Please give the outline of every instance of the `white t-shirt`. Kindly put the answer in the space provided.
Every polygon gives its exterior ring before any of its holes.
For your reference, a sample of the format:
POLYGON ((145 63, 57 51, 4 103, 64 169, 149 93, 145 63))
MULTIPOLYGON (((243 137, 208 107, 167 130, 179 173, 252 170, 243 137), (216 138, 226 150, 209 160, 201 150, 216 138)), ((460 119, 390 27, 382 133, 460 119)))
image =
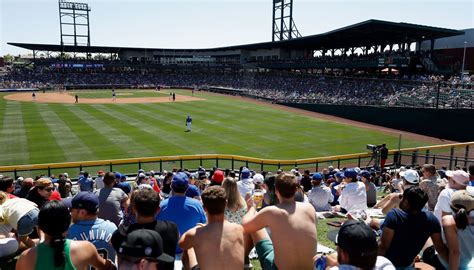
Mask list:
POLYGON ((365 184, 359 181, 355 182, 348 183, 342 191, 339 198, 340 206, 349 212, 357 210, 367 210, 367 196, 366 191, 365 184))
POLYGON ((96 189, 100 189, 104 187, 105 186, 103 181, 103 177, 101 176, 97 176, 99 177, 95 178, 96 189))
POLYGON ((248 193, 252 194, 255 187, 255 185, 252 180, 253 179, 243 179, 239 181, 238 180, 237 184, 239 191, 243 199, 244 197, 244 200, 247 193, 248 193))
POLYGON ((324 211, 329 211, 331 207, 330 204, 333 201, 334 197, 329 188, 323 186, 319 186, 317 187, 313 187, 307 194, 309 201, 313 206, 317 212, 324 211))
POLYGON ((452 210, 450 206, 451 197, 456 190, 455 190, 451 188, 444 188, 440 193, 438 197, 437 203, 434 209, 434 214, 439 221, 441 224, 442 222, 442 212, 452 213, 452 210))
POLYGON ((1 215, 4 222, 8 224, 16 230, 17 230, 18 221, 26 214, 33 209, 38 208, 36 204, 26 199, 20 198, 13 198, 7 200, 0 206, 1 210, 1 215))

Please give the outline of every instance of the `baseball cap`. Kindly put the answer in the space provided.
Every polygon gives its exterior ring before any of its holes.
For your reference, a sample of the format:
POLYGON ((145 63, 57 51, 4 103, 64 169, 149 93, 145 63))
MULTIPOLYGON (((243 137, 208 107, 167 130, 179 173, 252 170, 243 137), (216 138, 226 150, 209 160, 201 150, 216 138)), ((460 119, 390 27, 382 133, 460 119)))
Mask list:
POLYGON ((341 248, 350 254, 355 256, 368 257, 372 257, 373 253, 377 253, 377 249, 378 245, 377 242, 376 235, 372 229, 362 221, 353 220, 349 220, 344 222, 339 231, 335 230, 328 233, 328 238, 341 248))
POLYGON ((399 172, 401 177, 402 177, 408 182, 412 184, 418 184, 419 182, 419 177, 420 179, 418 172, 412 169, 408 169, 408 170, 399 172))
POLYGON ((256 173, 253 177, 253 182, 256 184, 260 184, 264 183, 264 178, 262 174, 257 173, 257 175, 256 173))
POLYGON ((96 173, 100 176, 103 176, 105 174, 104 171, 100 170, 96 173))
POLYGON ((224 179, 224 175, 223 171, 220 170, 216 170, 213 175, 212 178, 213 181, 217 183, 222 183, 224 179))
POLYGON ((119 172, 115 172, 115 177, 116 179, 120 179, 121 177, 121 173, 119 172))
POLYGON ((314 173, 312 176, 312 180, 322 180, 323 178, 324 177, 320 174, 322 173, 314 173))
POLYGON ((172 187, 179 188, 188 188, 189 184, 188 182, 188 178, 186 174, 182 172, 179 172, 175 174, 172 179, 172 187))
POLYGON ((446 176, 451 177, 452 180, 461 185, 467 186, 469 183, 469 174, 466 172, 462 170, 457 170, 455 171, 446 171, 446 176))
POLYGON ((139 186, 138 184, 138 189, 140 190, 144 189, 148 189, 153 190, 153 187, 149 184, 140 184, 139 186))
POLYGON ((144 173, 145 171, 143 169, 139 169, 138 171, 139 175, 140 173, 144 173))
POLYGON ((81 191, 83 192, 80 192, 70 200, 64 200, 64 204, 69 208, 74 209, 84 209, 88 211, 89 212, 93 213, 97 212, 98 208, 99 202, 98 196, 91 192, 85 191, 81 191))
POLYGON ((469 189, 471 190, 459 190, 454 192, 451 199, 451 207, 454 209, 458 210, 462 208, 463 208, 468 212, 474 209, 474 194, 473 190, 469 189))
POLYGON ((341 172, 336 173, 335 176, 340 179, 344 178, 344 172, 341 171, 341 172))
POLYGON ((353 178, 357 177, 358 174, 357 173, 354 169, 351 168, 344 171, 344 177, 351 178, 353 178))
POLYGON ((244 168, 241 173, 241 178, 244 179, 249 178, 250 174, 250 170, 248 168, 244 168))
POLYGON ((163 241, 159 233, 155 231, 146 229, 139 229, 135 230, 128 234, 125 240, 120 246, 117 253, 121 255, 140 258, 151 258, 155 259, 160 262, 170 263, 174 262, 174 258, 163 251, 163 241))
POLYGON ((366 170, 364 170, 360 172, 359 175, 366 178, 367 179, 371 178, 370 177, 370 173, 366 170))

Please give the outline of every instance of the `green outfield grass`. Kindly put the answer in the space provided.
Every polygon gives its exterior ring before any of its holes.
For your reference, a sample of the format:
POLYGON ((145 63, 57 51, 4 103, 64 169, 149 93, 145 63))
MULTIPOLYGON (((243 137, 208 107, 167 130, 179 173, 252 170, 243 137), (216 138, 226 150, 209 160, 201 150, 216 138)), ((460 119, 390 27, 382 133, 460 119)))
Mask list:
MULTIPOLYGON (((54 104, 8 101, 3 99, 4 94, 0 94, 0 165, 28 164, 154 156, 216 153, 224 154, 235 154, 255 157, 277 159, 294 159, 363 152, 366 144, 387 143, 389 148, 398 147, 398 136, 318 119, 248 102, 235 98, 196 92, 195 96, 207 99, 202 101, 144 104, 54 104), (185 133, 185 119, 188 114, 193 117, 193 131, 185 133)), ((423 142, 403 139, 402 147, 427 145, 423 142)), ((108 90, 91 93, 95 97, 112 96, 108 90)), ((191 95, 189 90, 172 90, 178 94, 191 95)), ((153 92, 136 92, 136 94, 158 95, 153 92)), ((162 96, 169 92, 161 92, 162 96)))
MULTIPOLYGON (((169 96, 169 93, 161 91, 159 92, 151 90, 124 89, 122 90, 115 90, 117 99, 124 98, 129 98, 152 97, 164 97, 169 96)), ((102 90, 81 90, 77 91, 67 92, 71 95, 77 94, 81 98, 112 98, 112 91, 110 90, 106 91, 102 90)))

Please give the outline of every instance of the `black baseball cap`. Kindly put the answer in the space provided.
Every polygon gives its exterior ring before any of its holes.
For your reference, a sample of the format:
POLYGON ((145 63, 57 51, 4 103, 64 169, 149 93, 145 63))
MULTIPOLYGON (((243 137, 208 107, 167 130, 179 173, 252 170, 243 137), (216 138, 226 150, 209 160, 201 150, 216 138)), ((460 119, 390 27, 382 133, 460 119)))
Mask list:
POLYGON ((163 246, 162 239, 158 232, 153 230, 143 229, 139 229, 133 231, 127 235, 126 239, 120 246, 117 253, 121 255, 140 258, 149 258, 154 259, 160 262, 170 263, 174 262, 174 258, 171 256, 163 252, 163 246))
POLYGON ((84 209, 91 213, 96 213, 98 209, 99 205, 99 201, 98 196, 91 192, 86 191, 82 191, 75 196, 71 199, 67 199, 63 200, 63 202, 68 208, 73 209, 84 209))
POLYGON ((375 232, 367 225, 363 222, 354 220, 347 220, 341 227, 338 232, 337 230, 328 232, 328 238, 345 251, 353 256, 372 257, 374 253, 377 253, 378 246, 375 232))

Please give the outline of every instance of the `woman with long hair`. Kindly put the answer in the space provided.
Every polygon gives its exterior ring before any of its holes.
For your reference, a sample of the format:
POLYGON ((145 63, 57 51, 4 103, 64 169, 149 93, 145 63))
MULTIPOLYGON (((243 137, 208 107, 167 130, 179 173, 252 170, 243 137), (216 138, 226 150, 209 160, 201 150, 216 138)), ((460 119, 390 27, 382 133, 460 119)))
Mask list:
POLYGON ((237 183, 235 179, 230 177, 228 177, 223 180, 222 186, 226 193, 227 204, 224 212, 224 216, 226 220, 232 223, 242 224, 242 217, 246 214, 247 210, 246 202, 242 197, 238 189, 237 183))
POLYGON ((442 217, 442 224, 448 250, 447 258, 443 258, 439 253, 439 257, 442 264, 449 269, 473 269, 470 267, 474 267, 474 187, 468 187, 467 190, 460 190, 453 193, 451 200, 451 207, 455 215, 446 215, 442 217))
POLYGON ((103 259, 98 253, 94 245, 87 241, 74 241, 65 238, 66 234, 71 222, 71 216, 68 208, 61 201, 51 201, 44 204, 39 213, 38 218, 38 226, 40 230, 44 232, 45 236, 44 242, 33 248, 31 248, 23 252, 17 262, 16 270, 59 270, 86 269, 90 266, 100 269, 116 269, 111 261, 103 259))

